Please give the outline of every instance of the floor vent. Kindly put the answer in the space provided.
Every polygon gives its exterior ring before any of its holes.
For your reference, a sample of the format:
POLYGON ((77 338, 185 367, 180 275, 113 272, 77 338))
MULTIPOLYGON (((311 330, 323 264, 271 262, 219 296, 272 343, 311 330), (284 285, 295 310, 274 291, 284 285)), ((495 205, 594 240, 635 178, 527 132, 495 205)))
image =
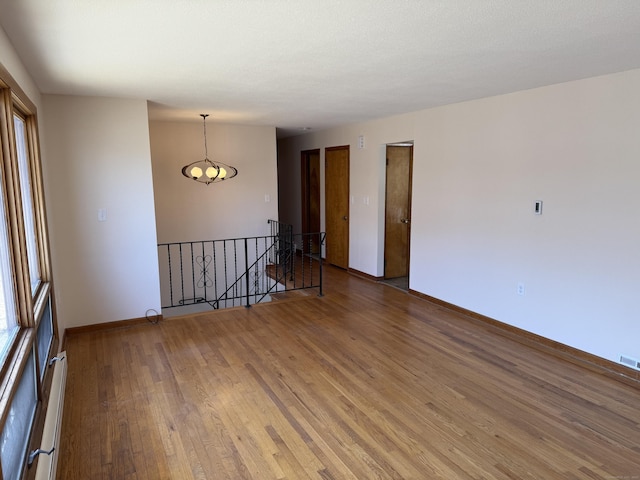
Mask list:
POLYGON ((626 366, 633 368, 637 370, 640 370, 640 361, 637 360, 633 358, 627 356, 621 355, 620 358, 620 363, 626 366))

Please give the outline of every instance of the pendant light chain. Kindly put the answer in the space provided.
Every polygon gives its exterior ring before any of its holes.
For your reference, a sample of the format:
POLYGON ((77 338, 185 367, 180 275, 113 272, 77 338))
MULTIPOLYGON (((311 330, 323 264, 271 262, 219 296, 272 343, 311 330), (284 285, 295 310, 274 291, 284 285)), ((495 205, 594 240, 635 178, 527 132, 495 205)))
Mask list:
POLYGON ((206 130, 206 118, 210 115, 206 114, 201 114, 201 115, 203 119, 204 142, 205 152, 205 159, 208 159, 207 137, 206 130))

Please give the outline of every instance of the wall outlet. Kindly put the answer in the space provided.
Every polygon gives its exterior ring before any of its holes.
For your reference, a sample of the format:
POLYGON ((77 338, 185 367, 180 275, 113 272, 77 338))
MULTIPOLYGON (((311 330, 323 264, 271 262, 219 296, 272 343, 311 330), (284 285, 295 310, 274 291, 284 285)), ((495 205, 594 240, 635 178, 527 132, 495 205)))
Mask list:
POLYGON ((518 283, 517 287, 517 291, 518 295, 523 296, 525 295, 525 287, 524 283, 518 283))
POLYGON ((620 355, 620 359, 619 362, 624 365, 640 371, 640 361, 634 358, 624 355, 620 355))

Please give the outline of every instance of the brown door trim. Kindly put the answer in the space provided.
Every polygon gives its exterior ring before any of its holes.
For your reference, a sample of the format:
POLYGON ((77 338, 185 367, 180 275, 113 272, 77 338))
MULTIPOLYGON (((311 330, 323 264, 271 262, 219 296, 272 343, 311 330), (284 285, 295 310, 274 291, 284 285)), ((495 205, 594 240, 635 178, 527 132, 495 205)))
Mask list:
MULTIPOLYGON (((301 213, 302 233, 317 233, 321 231, 320 210, 320 149, 301 151, 301 213)), ((310 243, 303 245, 303 251, 315 254, 319 252, 319 238, 304 237, 310 243)))

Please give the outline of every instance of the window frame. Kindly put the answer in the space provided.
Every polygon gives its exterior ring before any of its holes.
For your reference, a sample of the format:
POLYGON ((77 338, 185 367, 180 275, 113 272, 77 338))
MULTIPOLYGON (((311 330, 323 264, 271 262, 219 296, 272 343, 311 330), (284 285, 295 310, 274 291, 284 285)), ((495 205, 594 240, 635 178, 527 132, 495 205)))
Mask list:
MULTIPOLYGON (((0 179, 5 210, 0 213, 5 215, 7 226, 7 244, 10 261, 18 329, 6 351, 6 355, 0 366, 0 430, 4 429, 9 411, 32 350, 35 354, 35 370, 37 389, 37 404, 35 417, 31 420, 28 452, 40 442, 53 370, 45 366, 43 371, 41 364, 48 365, 38 357, 38 328, 49 303, 53 329, 47 357, 58 351, 59 336, 52 282, 50 256, 38 131, 37 109, 4 67, 0 63, 0 179), (14 113, 24 121, 26 150, 33 208, 34 231, 40 277, 40 282, 33 292, 30 279, 18 160, 14 127, 14 113)), ((23 463, 21 478, 30 477, 23 463)), ((23 452, 26 464, 27 452, 23 452)), ((0 465, 0 480, 2 480, 2 471, 0 465)))

